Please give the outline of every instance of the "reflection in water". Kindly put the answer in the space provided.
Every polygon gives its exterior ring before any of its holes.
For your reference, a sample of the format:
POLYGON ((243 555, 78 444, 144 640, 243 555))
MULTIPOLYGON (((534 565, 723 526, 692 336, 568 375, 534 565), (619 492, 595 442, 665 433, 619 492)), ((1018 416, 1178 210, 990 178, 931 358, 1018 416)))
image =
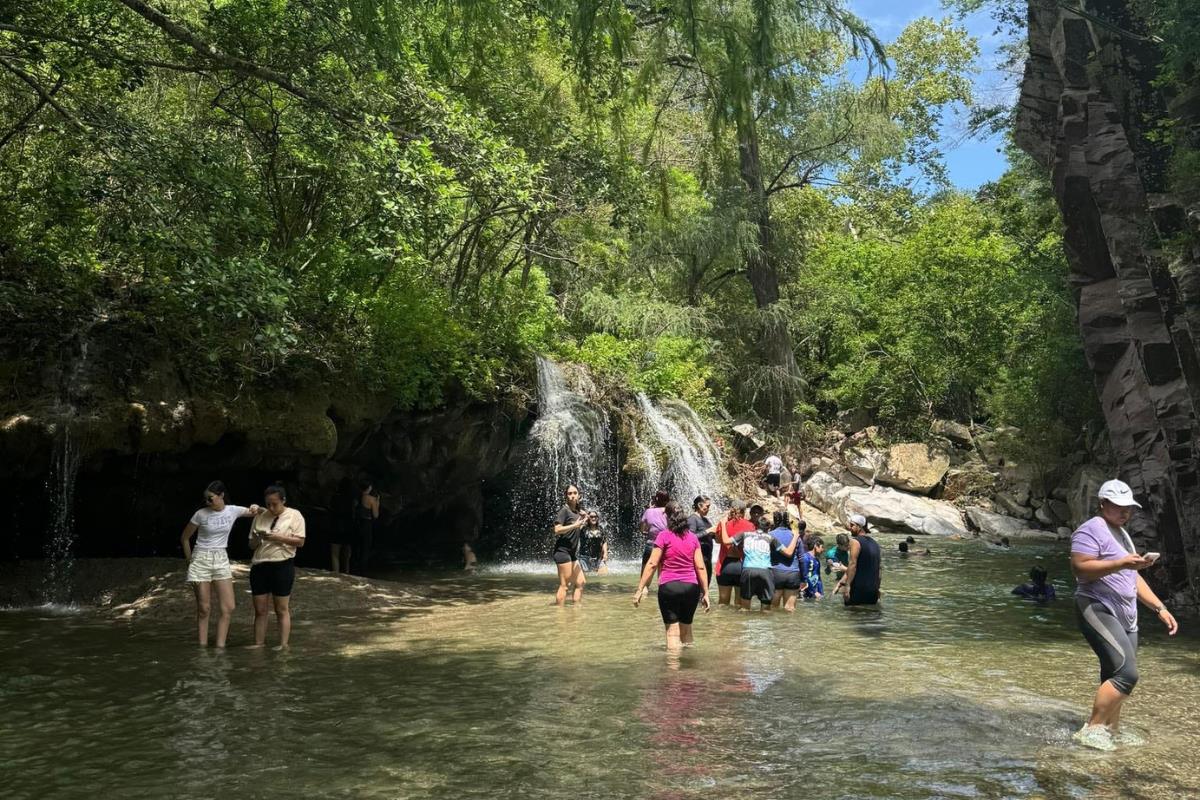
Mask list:
POLYGON ((590 581, 582 608, 548 606, 551 571, 494 571, 477 576, 407 576, 435 590, 429 608, 315 615, 298 608, 293 648, 285 653, 241 648, 249 636, 249 608, 240 608, 227 653, 197 649, 191 642, 191 619, 114 625, 87 614, 56 615, 36 609, 1 614, 0 753, 6 797, 179 797, 250 796, 422 798, 803 797, 860 798, 1197 797, 1200 695, 1194 632, 1170 642, 1147 621, 1140 661, 1143 678, 1125 721, 1149 739, 1147 746, 1106 755, 1078 749, 1068 739, 1087 711, 1096 678, 1094 658, 1075 628, 1069 600, 1038 607, 1007 594, 1039 558, 1067 597, 1065 553, 1059 546, 1021 544, 1011 552, 991 552, 974 543, 935 543, 933 557, 903 561, 885 554, 884 602, 879 609, 846 609, 835 599, 800 604, 794 614, 747 614, 720 607, 696 619, 696 647, 666 653, 655 604, 630 607, 635 570, 590 581))

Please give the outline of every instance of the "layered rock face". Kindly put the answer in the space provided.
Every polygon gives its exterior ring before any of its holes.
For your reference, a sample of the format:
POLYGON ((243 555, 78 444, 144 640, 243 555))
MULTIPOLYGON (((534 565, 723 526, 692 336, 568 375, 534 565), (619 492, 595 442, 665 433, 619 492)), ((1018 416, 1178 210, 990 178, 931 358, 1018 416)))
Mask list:
POLYGON ((1140 20, 1123 0, 1084 0, 1078 15, 1052 0, 1029 1, 1029 54, 1020 97, 1017 142, 1049 170, 1065 226, 1065 243, 1078 300, 1078 317, 1086 356, 1092 369, 1120 474, 1147 508, 1130 526, 1140 546, 1164 552, 1163 567, 1150 577, 1178 589, 1190 587, 1193 601, 1200 590, 1200 434, 1195 413, 1200 400, 1200 366, 1190 318, 1200 303, 1186 288, 1197 264, 1169 264, 1162 248, 1165 240, 1177 234, 1187 215, 1165 193, 1165 152, 1146 135, 1154 120, 1165 118, 1164 105, 1151 86, 1159 57, 1140 20))

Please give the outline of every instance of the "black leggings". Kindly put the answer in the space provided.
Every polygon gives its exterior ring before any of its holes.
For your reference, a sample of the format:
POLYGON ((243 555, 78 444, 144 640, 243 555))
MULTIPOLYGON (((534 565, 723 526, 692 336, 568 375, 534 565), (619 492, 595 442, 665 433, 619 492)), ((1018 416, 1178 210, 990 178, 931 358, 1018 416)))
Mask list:
POLYGON ((1104 604, 1086 597, 1076 596, 1077 617, 1082 633, 1100 660, 1101 668, 1101 683, 1109 681, 1123 694, 1130 695, 1139 679, 1136 656, 1138 637, 1137 631, 1128 631, 1104 604))
POLYGON ((664 624, 668 625, 675 623, 691 625, 701 596, 701 588, 698 583, 687 582, 678 580, 660 584, 658 590, 658 603, 664 624))

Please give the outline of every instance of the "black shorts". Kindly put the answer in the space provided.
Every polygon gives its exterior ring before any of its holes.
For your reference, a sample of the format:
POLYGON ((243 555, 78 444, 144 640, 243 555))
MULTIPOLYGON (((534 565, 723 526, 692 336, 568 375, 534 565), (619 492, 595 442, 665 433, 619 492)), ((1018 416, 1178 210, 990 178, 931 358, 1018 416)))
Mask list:
POLYGON ((551 555, 556 564, 565 564, 577 561, 578 559, 577 554, 573 551, 561 548, 556 548, 551 555))
POLYGON ((768 569, 751 568, 742 570, 740 589, 742 602, 757 597, 763 605, 768 605, 772 602, 775 588, 772 570, 768 569))
POLYGON ((779 488, 781 480, 781 476, 778 472, 774 474, 768 474, 766 477, 766 481, 767 485, 773 488, 779 488))
POLYGON ((645 541, 641 561, 642 570, 644 571, 646 565, 651 555, 655 545, 653 541, 645 541))
POLYGON ((844 605, 848 606, 855 605, 874 605, 878 604, 880 594, 878 590, 855 590, 852 586, 849 593, 844 600, 844 605))
POLYGON ((680 623, 688 625, 692 624, 697 606, 700 600, 702 588, 696 583, 681 581, 671 581, 659 585, 657 595, 659 608, 664 624, 680 623))
POLYGON ((742 565, 740 559, 735 559, 731 558, 724 561, 721 566, 721 570, 717 578, 717 582, 718 586, 735 587, 741 586, 742 565))
POLYGON ((799 570, 785 570, 778 568, 772 568, 772 574, 775 588, 781 590, 798 591, 803 584, 799 570))
POLYGON ((257 596, 270 594, 279 597, 285 597, 291 594, 295 578, 294 558, 281 561, 260 562, 251 566, 249 579, 252 595, 257 596))

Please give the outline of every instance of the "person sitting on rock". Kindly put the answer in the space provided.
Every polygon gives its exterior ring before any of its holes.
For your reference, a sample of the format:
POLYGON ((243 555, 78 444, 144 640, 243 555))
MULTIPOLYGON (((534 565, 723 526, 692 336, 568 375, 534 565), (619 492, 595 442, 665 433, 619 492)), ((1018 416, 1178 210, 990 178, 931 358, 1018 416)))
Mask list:
POLYGON ((1047 581, 1048 572, 1043 568, 1035 565, 1029 571, 1030 581, 1013 588, 1011 593, 1026 599, 1042 602, 1051 601, 1056 599, 1055 587, 1047 581))

